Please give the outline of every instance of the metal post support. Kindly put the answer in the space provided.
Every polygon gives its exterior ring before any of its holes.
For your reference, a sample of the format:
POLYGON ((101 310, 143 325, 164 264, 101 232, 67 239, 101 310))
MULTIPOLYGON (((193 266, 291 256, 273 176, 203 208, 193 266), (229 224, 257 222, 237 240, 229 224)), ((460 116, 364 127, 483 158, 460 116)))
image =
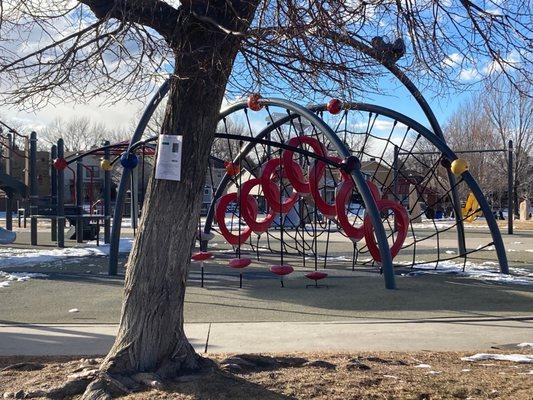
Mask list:
MULTIPOLYGON (((398 170, 399 166, 398 162, 399 156, 399 147, 396 145, 394 145, 393 171, 393 196, 395 201, 399 201, 401 204, 402 200, 403 199, 399 199, 398 194, 398 178, 399 172, 398 170)), ((394 230, 397 231, 398 229, 396 219, 394 221, 394 230)))
POLYGON ((138 199, 139 201, 138 191, 139 187, 138 182, 138 168, 133 168, 131 177, 130 194, 130 202, 131 224, 132 228, 135 233, 138 226, 138 199))
MULTIPOLYGON (((104 243, 110 243, 111 220, 110 222, 111 208, 111 171, 104 171, 104 189, 103 193, 104 201, 104 214, 105 218, 104 223, 104 243)), ((104 151, 104 160, 110 160, 110 149, 106 148, 104 151)), ((103 146, 109 146, 111 142, 105 141, 103 146)))
POLYGON ((29 161, 30 204, 30 227, 31 245, 37 245, 37 218, 33 216, 38 214, 38 197, 37 174, 37 137, 36 132, 31 132, 30 136, 29 161))
MULTIPOLYGON (((57 246, 63 249, 64 245, 64 230, 65 226, 64 205, 64 170, 57 170, 57 206, 56 210, 57 228, 57 246)), ((64 143, 63 139, 59 139, 57 143, 57 158, 64 158, 64 143)))
MULTIPOLYGON (((12 175, 13 146, 13 136, 10 132, 7 136, 7 152, 6 169, 5 171, 7 175, 12 175)), ((12 223, 13 201, 13 193, 7 193, 6 198, 6 229, 11 231, 13 228, 12 223)))
MULTIPOLYGON (((126 191, 131 170, 124 169, 117 192, 113 217, 113 221, 111 233, 110 252, 108 271, 109 275, 116 275, 118 270, 118 256, 122 216, 124 201, 126 195, 126 191)), ((170 79, 167 79, 152 98, 145 110, 130 141, 129 147, 140 140, 150 119, 158 105, 167 93, 170 87, 170 79)))
POLYGON ((76 206, 77 210, 76 225, 76 239, 77 243, 83 243, 83 220, 82 216, 83 212, 83 175, 83 158, 81 158, 76 161, 76 206))
MULTIPOLYGON (((57 157, 57 146, 53 145, 51 148, 50 176, 51 182, 51 205, 57 217, 57 205, 58 201, 57 192, 57 169, 54 167, 53 162, 57 157)), ((51 241, 57 241, 57 219, 51 219, 51 241)))
POLYGON ((508 234, 511 235, 513 234, 514 209, 514 196, 513 185, 514 181, 513 170, 513 141, 509 139, 508 146, 508 234))

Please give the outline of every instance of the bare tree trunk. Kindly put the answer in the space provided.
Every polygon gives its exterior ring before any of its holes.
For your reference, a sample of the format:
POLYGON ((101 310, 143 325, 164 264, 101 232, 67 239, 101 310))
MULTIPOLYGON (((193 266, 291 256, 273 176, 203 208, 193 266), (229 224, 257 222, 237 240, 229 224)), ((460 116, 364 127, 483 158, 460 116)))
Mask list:
POLYGON ((175 47, 176 61, 175 75, 171 85, 166 111, 161 133, 183 135, 182 173, 180 182, 150 179, 147 191, 140 228, 127 264, 124 300, 119 331, 113 347, 104 361, 100 370, 113 375, 129 375, 139 372, 155 372, 162 378, 174 377, 182 371, 199 368, 199 358, 185 335, 183 326, 184 320, 183 309, 186 284, 190 260, 190 253, 195 235, 208 159, 229 74, 240 42, 235 37, 223 35, 213 30, 199 29, 196 21, 181 29, 183 33, 175 47))

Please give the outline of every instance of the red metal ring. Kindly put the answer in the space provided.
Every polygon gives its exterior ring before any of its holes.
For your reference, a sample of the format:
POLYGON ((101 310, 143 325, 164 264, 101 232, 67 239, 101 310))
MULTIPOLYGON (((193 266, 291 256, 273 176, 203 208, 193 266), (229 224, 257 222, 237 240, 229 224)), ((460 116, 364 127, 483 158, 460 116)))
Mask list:
MULTIPOLYGON (((393 258, 398 254, 407 236, 409 223, 409 217, 406 210, 403 205, 394 201, 385 199, 386 200, 377 200, 376 202, 379 212, 387 210, 392 210, 394 214, 395 225, 398 231, 397 236, 393 244, 390 248, 391 256, 393 258)), ((378 262, 381 262, 381 257, 373 232, 373 226, 370 219, 370 215, 366 214, 364 220, 364 233, 366 244, 372 257, 378 262)))
MULTIPOLYGON (((261 174, 261 182, 264 195, 271 209, 278 213, 280 212, 284 214, 289 212, 299 198, 297 192, 293 191, 289 197, 280 203, 280 190, 276 184, 271 179, 273 174, 282 167, 282 160, 279 158, 273 158, 266 163, 261 174)), ((292 161, 291 166, 298 169, 301 177, 303 175, 299 166, 296 162, 292 161)), ((287 174, 287 168, 283 165, 283 169, 279 179, 282 179, 283 173, 287 174)))
MULTIPOLYGON (((286 174, 294 189, 300 194, 306 194, 310 192, 309 182, 306 182, 300 169, 300 175, 293 164, 299 165, 293 161, 293 151, 289 150, 284 150, 282 157, 286 174)), ((298 136, 290 139, 287 143, 288 146, 298 147, 304 144, 309 145, 317 155, 324 157, 326 153, 324 146, 316 139, 308 136, 298 136)))
MULTIPOLYGON (((227 206, 232 202, 238 202, 238 198, 237 193, 228 193, 220 198, 217 204, 215 212, 215 216, 219 229, 221 233, 228 243, 235 246, 243 244, 250 236, 252 232, 252 228, 248 227, 241 230, 240 235, 233 234, 227 227, 225 221, 225 217, 227 206)), ((248 208, 252 210, 252 213, 254 220, 257 216, 257 210, 258 208, 256 200, 251 196, 247 196, 247 205, 243 208, 241 204, 241 209, 248 208)))
MULTIPOLYGON (((316 161, 309 170, 309 183, 310 193, 312 196, 315 204, 319 211, 325 216, 329 218, 334 218, 337 213, 335 204, 328 204, 322 197, 319 190, 319 183, 325 174, 326 167, 326 163, 322 161, 316 161)), ((327 158, 337 163, 343 162, 338 156, 330 156, 327 158)), ((344 180, 346 180, 347 176, 346 172, 340 170, 344 180)))
MULTIPOLYGON (((243 183, 240 189, 240 203, 243 205, 242 210, 242 216, 249 227, 256 233, 260 234, 268 230, 277 214, 274 211, 270 202, 268 204, 269 212, 262 221, 257 221, 257 203, 256 201, 255 217, 254 214, 254 210, 251 210, 249 206, 249 201, 245 201, 245 199, 249 198, 251 189, 261 184, 261 180, 257 178, 254 178, 243 183)), ((269 183, 273 185, 270 181, 269 183)))
POLYGON ((348 219, 346 211, 346 204, 350 201, 352 190, 354 187, 354 183, 351 177, 345 177, 345 178, 339 188, 337 189, 335 206, 336 210, 337 220, 340 226, 348 237, 353 241, 360 241, 364 236, 364 227, 362 226, 358 228, 352 225, 348 219))

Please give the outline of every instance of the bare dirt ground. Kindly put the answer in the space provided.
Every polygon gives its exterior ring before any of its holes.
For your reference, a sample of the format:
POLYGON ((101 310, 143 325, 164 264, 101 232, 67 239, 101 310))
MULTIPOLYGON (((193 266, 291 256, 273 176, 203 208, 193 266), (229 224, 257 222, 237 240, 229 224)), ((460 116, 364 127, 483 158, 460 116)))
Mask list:
MULTIPOLYGON (((121 398, 128 399, 322 399, 507 399, 521 400, 533 399, 533 365, 502 361, 464 361, 460 358, 471 354, 452 352, 417 352, 413 353, 377 353, 331 354, 326 353, 274 355, 217 355, 212 358, 217 363, 217 367, 197 375, 184 376, 174 381, 164 382, 158 389, 143 387, 121 398)), ((2 357, 0 361, 0 393, 4 392, 4 398, 28 398, 28 393, 40 389, 49 389, 63 383, 74 374, 96 368, 100 359, 83 359, 68 357, 2 357)), ((527 350, 513 349, 497 353, 527 353, 527 350)), ((76 395, 65 398, 76 399, 76 395)))

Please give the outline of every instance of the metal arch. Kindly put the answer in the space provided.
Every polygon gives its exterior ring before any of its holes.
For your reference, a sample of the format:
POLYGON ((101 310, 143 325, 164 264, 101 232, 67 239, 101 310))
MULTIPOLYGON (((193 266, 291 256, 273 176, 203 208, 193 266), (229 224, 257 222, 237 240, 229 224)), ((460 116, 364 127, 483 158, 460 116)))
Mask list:
MULTIPOLYGON (((395 63, 383 58, 381 52, 353 37, 340 34, 335 34, 330 38, 334 41, 347 44, 357 49, 373 59, 383 66, 398 79, 411 94, 419 105, 429 122, 436 136, 444 142, 445 140, 442 130, 431 108, 424 97, 413 82, 395 63)), ((456 180, 454 175, 448 170, 448 179, 452 188, 452 194, 454 213, 456 215, 457 231, 458 249, 460 254, 466 254, 466 249, 464 238, 464 225, 462 220, 459 216, 461 211, 458 193, 455 189, 456 180)))
MULTIPOLYGON (((374 228, 378 246, 380 252, 386 289, 395 289, 396 287, 392 259, 388 242, 384 227, 383 227, 378 208, 367 185, 364 177, 360 170, 354 170, 352 174, 356 186, 360 193, 374 228)), ((261 99, 260 104, 264 106, 277 106, 282 107, 293 112, 294 116, 288 116, 276 121, 257 134, 255 138, 261 138, 265 136, 274 129, 293 118, 301 116, 312 122, 331 142, 341 157, 346 158, 351 156, 351 152, 331 128, 326 123, 310 110, 293 102, 281 99, 272 98, 270 99, 261 99)), ((215 206, 230 178, 225 174, 214 196, 209 209, 204 228, 204 233, 209 233, 211 229, 215 206)), ((221 119, 237 110, 247 108, 246 100, 235 104, 221 113, 221 119)), ((255 145, 253 142, 249 142, 241 151, 233 161, 237 163, 246 156, 255 145)))
MULTIPOLYGON (((108 275, 117 275, 118 261, 119 247, 123 207, 128 183, 130 178, 131 170, 127 169, 123 169, 123 171, 117 192, 111 233, 110 250, 110 254, 108 270, 108 275)), ((129 152, 134 144, 140 140, 154 112, 162 100, 168 92, 170 87, 170 77, 162 84, 147 106, 130 140, 127 150, 129 152)))
MULTIPOLYGON (((442 130, 430 106, 422 94, 408 76, 398 67, 394 64, 383 64, 404 86, 412 95, 426 116, 435 135, 446 144, 446 141, 442 130)), ((465 231, 463 221, 460 217, 460 210, 461 212, 459 197, 457 190, 455 190, 456 179, 452 172, 447 170, 448 178, 452 191, 452 195, 454 211, 457 229, 459 254, 466 254, 465 231)))
MULTIPOLYGON (((427 128, 416 121, 400 113, 390 109, 372 104, 362 103, 345 103, 345 107, 351 110, 357 110, 371 112, 389 117, 398 121, 412 128, 428 140, 446 157, 452 161, 458 158, 456 154, 448 147, 446 143, 427 128)), ((499 228, 482 191, 473 176, 468 171, 462 174, 463 179, 475 196, 478 201, 487 221, 500 265, 500 271, 505 274, 509 273, 508 262, 503 242, 499 228)), ((326 109, 326 105, 314 105, 309 108, 314 112, 318 112, 326 109)))

